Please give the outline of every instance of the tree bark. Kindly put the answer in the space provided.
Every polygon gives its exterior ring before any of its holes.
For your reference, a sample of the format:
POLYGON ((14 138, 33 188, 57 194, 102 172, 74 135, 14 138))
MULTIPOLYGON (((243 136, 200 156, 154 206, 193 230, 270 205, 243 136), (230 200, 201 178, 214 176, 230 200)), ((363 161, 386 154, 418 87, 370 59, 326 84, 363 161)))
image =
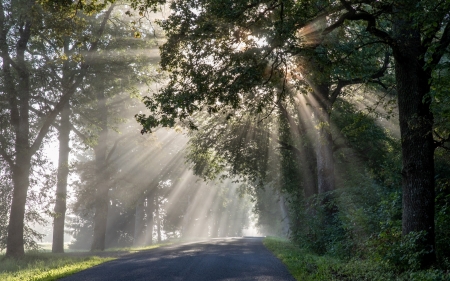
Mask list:
POLYGON ((55 215, 53 223, 53 234, 52 253, 64 253, 64 229, 66 209, 67 185, 69 170, 69 156, 70 150, 69 143, 70 139, 69 138, 71 129, 70 116, 70 105, 68 102, 61 113, 61 122, 59 130, 59 150, 58 169, 57 180, 56 195, 54 211, 55 215))
POLYGON ((402 150, 402 205, 403 209, 402 220, 402 234, 406 235, 411 232, 426 231, 425 240, 418 245, 427 252, 421 257, 421 263, 424 268, 428 267, 436 261, 434 214, 435 204, 434 175, 434 143, 432 133, 434 119, 430 109, 431 99, 428 95, 430 90, 429 82, 432 73, 424 70, 424 56, 420 49, 421 45, 420 31, 410 15, 415 8, 415 1, 403 1, 402 5, 398 5, 394 22, 394 28, 396 48, 394 48, 395 68, 398 96, 398 102, 402 150))
POLYGON ((25 209, 28 187, 29 189, 29 179, 31 164, 30 165, 31 158, 25 153, 21 153, 19 152, 17 156, 16 163, 12 169, 12 176, 14 187, 8 228, 8 232, 6 254, 7 257, 19 257, 24 255, 24 225, 25 209))

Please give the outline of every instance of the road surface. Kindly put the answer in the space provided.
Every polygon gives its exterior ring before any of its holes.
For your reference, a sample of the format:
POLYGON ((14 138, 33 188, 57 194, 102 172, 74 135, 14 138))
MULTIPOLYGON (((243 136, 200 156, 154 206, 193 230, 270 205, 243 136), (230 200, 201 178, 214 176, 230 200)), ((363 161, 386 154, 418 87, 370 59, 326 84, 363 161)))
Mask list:
POLYGON ((91 281, 108 280, 127 281, 134 280, 159 281, 172 280, 195 281, 214 281, 219 280, 248 281, 252 280, 267 281, 277 281, 282 280, 295 281, 281 262, 262 245, 262 238, 252 238, 234 238, 212 239, 205 241, 164 247, 125 256, 75 274, 59 280, 68 281, 91 281))

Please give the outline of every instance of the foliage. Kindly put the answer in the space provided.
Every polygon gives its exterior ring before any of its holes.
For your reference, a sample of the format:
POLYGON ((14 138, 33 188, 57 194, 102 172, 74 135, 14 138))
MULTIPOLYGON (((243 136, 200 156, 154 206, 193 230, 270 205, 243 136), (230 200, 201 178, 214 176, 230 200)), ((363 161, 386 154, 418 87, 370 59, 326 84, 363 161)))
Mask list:
POLYGON ((411 281, 432 280, 450 280, 450 274, 445 270, 433 269, 420 271, 409 267, 405 272, 399 273, 395 267, 390 266, 385 263, 372 260, 359 259, 355 258, 343 261, 327 255, 321 256, 300 248, 288 240, 272 237, 268 237, 264 239, 264 245, 287 266, 292 275, 298 280, 306 281, 311 280, 368 280, 372 281, 381 280, 411 281))
MULTIPOLYGON (((43 215, 47 213, 52 202, 52 197, 47 195, 51 190, 55 183, 54 173, 49 166, 47 161, 44 159, 35 159, 36 165, 31 176, 31 179, 34 184, 34 188, 28 192, 25 216, 24 237, 24 247, 28 250, 36 250, 39 248, 38 241, 42 241, 44 235, 35 229, 35 225, 46 226, 47 222, 43 215), (43 170, 41 166, 45 167, 43 170)), ((6 242, 12 196, 12 182, 10 174, 5 167, 1 172, 0 179, 0 252, 6 249, 6 242)), ((36 158, 45 158, 42 154, 38 153, 36 158)))
MULTIPOLYGON (((183 120, 192 128, 197 128, 192 115, 196 112, 203 111, 212 114, 232 114, 237 110, 245 110, 253 115, 260 114, 263 110, 273 108, 276 101, 285 100, 291 87, 303 93, 308 92, 312 89, 301 76, 301 70, 316 80, 322 80, 330 73, 331 80, 324 82, 330 85, 334 84, 339 90, 345 85, 370 81, 369 75, 379 67, 378 57, 384 52, 383 48, 367 48, 355 53, 355 42, 338 34, 333 34, 331 39, 324 39, 320 34, 324 27, 322 20, 315 17, 328 7, 327 3, 307 4, 311 1, 282 1, 256 1, 249 5, 244 1, 237 1, 231 4, 213 0, 211 1, 171 1, 171 8, 174 12, 168 19, 160 22, 169 40, 161 47, 161 65, 164 70, 170 71, 168 85, 159 92, 145 98, 144 102, 152 115, 138 114, 137 118, 146 131, 159 126, 173 126, 177 120, 183 120), (316 71, 307 67, 314 60, 320 64, 316 71), (352 69, 360 76, 354 81, 349 78, 356 76, 352 69), (335 69, 329 68, 335 64, 340 65, 335 69), (337 42, 342 39, 343 47, 337 42), (355 67, 358 62, 362 69, 355 67)), ((366 34, 359 38, 358 43, 365 44, 369 39, 366 34)))

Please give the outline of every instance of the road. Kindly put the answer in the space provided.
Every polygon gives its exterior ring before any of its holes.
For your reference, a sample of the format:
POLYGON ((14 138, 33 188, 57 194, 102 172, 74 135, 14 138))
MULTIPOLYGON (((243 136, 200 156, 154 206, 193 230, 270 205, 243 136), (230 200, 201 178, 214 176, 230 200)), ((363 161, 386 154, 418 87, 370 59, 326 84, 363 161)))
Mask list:
POLYGON ((68 281, 86 281, 115 280, 119 281, 142 280, 150 281, 157 280, 209 281, 222 280, 245 281, 249 280, 270 281, 277 281, 282 280, 295 281, 281 262, 262 245, 262 238, 252 238, 234 238, 212 239, 205 241, 164 247, 128 255, 86 270, 59 280, 68 281))

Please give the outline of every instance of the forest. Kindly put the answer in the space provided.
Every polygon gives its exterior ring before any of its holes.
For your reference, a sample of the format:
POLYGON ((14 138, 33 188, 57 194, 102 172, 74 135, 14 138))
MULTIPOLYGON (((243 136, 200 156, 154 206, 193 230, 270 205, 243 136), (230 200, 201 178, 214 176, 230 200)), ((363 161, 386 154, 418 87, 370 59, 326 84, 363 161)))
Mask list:
POLYGON ((58 253, 73 250, 103 251, 108 248, 151 245, 172 239, 258 235, 284 237, 293 245, 311 254, 351 264, 361 261, 372 268, 359 269, 361 276, 335 274, 336 280, 375 280, 367 272, 378 270, 393 280, 450 280, 450 19, 450 0, 40 0, 1 0, 0 7, 0 249, 4 259, 21 259, 29 250, 39 250, 43 238, 51 237, 51 252, 58 253))

